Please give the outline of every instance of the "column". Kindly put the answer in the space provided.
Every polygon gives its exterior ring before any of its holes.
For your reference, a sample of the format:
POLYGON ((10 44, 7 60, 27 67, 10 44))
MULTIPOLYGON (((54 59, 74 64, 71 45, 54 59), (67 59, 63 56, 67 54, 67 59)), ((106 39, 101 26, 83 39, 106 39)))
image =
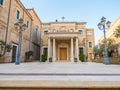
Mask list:
POLYGON ((73 50, 73 38, 71 38, 71 62, 74 62, 73 50))
POLYGON ((79 60, 79 53, 78 42, 78 37, 76 37, 76 56, 78 62, 79 60))
POLYGON ((56 60, 56 45, 55 38, 53 38, 53 62, 57 61, 56 60))
POLYGON ((50 47, 51 43, 51 40, 49 36, 48 41, 48 60, 49 62, 49 58, 51 57, 50 51, 51 53, 51 45, 50 47))

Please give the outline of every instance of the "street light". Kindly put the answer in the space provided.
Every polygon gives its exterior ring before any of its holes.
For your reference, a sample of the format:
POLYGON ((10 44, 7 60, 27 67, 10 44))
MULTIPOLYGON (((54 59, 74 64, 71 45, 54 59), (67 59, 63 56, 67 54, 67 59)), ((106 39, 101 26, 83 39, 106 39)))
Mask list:
POLYGON ((108 65, 109 63, 108 54, 106 42, 106 31, 105 30, 110 27, 111 23, 112 22, 108 21, 106 23, 106 19, 107 18, 103 17, 102 16, 101 21, 101 22, 97 24, 99 25, 97 25, 100 30, 103 30, 104 34, 104 41, 105 53, 105 64, 108 65), (107 27, 107 28, 106 29, 106 27, 107 27))
POLYGON ((41 38, 40 43, 40 62, 42 62, 42 50, 43 40, 41 38))
POLYGON ((17 54, 15 62, 16 65, 19 65, 20 63, 20 59, 21 45, 21 41, 22 35, 22 31, 26 30, 27 27, 26 24, 23 23, 23 19, 21 17, 18 22, 14 24, 15 28, 18 32, 19 36, 18 37, 18 45, 17 54))

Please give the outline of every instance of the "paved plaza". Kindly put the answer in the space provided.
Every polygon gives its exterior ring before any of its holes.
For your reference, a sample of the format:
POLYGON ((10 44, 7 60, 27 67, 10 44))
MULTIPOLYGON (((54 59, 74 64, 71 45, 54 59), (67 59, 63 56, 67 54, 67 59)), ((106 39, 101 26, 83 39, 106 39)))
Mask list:
POLYGON ((120 87, 120 65, 106 65, 99 63, 89 63, 91 62, 86 63, 78 62, 79 63, 63 62, 58 62, 50 63, 46 62, 46 63, 35 62, 32 62, 28 63, 22 63, 19 65, 15 65, 14 63, 10 64, 0 64, 0 87, 8 85, 12 86, 16 85, 21 86, 27 85, 38 86, 54 86, 59 87, 63 86, 66 87, 70 87, 75 86, 73 87, 86 86, 93 87, 97 86, 115 87, 120 87), (12 80, 12 84, 11 82, 12 80), (19 83, 16 83, 17 82, 19 83), (23 83, 20 83, 21 82, 23 83), (46 83, 43 83, 44 82, 46 83), (28 84, 25 84, 26 83, 28 84))

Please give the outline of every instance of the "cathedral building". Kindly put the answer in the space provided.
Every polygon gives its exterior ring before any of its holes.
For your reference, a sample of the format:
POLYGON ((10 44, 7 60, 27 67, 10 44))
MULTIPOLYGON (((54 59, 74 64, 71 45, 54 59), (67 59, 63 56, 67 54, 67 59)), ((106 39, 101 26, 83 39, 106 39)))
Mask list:
POLYGON ((93 48, 95 43, 94 42, 94 30, 92 29, 86 28, 86 22, 67 22, 61 21, 63 22, 56 21, 55 22, 43 23, 42 26, 41 35, 43 42, 42 53, 44 54, 48 54, 48 58, 52 57, 52 58, 54 62, 59 61, 69 61, 74 62, 74 58, 77 58, 78 62, 79 60, 79 55, 82 53, 86 55, 88 59, 88 61, 92 61, 93 59, 93 48))

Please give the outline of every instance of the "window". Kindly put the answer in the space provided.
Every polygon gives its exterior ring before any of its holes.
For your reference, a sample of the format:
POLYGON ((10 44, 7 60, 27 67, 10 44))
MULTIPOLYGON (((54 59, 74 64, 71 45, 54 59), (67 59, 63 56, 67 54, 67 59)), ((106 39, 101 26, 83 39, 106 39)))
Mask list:
POLYGON ((27 29, 29 26, 29 21, 27 21, 27 25, 26 23, 27 29))
POLYGON ((87 35, 92 35, 92 32, 87 32, 87 35))
POLYGON ((3 0, 0 0, 0 5, 3 5, 3 0))
POLYGON ((89 48, 92 48, 92 42, 89 42, 89 48))
POLYGON ((48 35, 48 31, 44 31, 44 35, 48 35))
POLYGON ((79 48, 79 54, 83 54, 83 48, 79 48))
POLYGON ((46 56, 48 52, 48 48, 44 48, 43 54, 44 53, 46 56))
POLYGON ((80 30, 78 31, 80 35, 83 35, 83 30, 80 30))
POLYGON ((20 15, 20 13, 17 9, 16 18, 19 19, 20 15))

